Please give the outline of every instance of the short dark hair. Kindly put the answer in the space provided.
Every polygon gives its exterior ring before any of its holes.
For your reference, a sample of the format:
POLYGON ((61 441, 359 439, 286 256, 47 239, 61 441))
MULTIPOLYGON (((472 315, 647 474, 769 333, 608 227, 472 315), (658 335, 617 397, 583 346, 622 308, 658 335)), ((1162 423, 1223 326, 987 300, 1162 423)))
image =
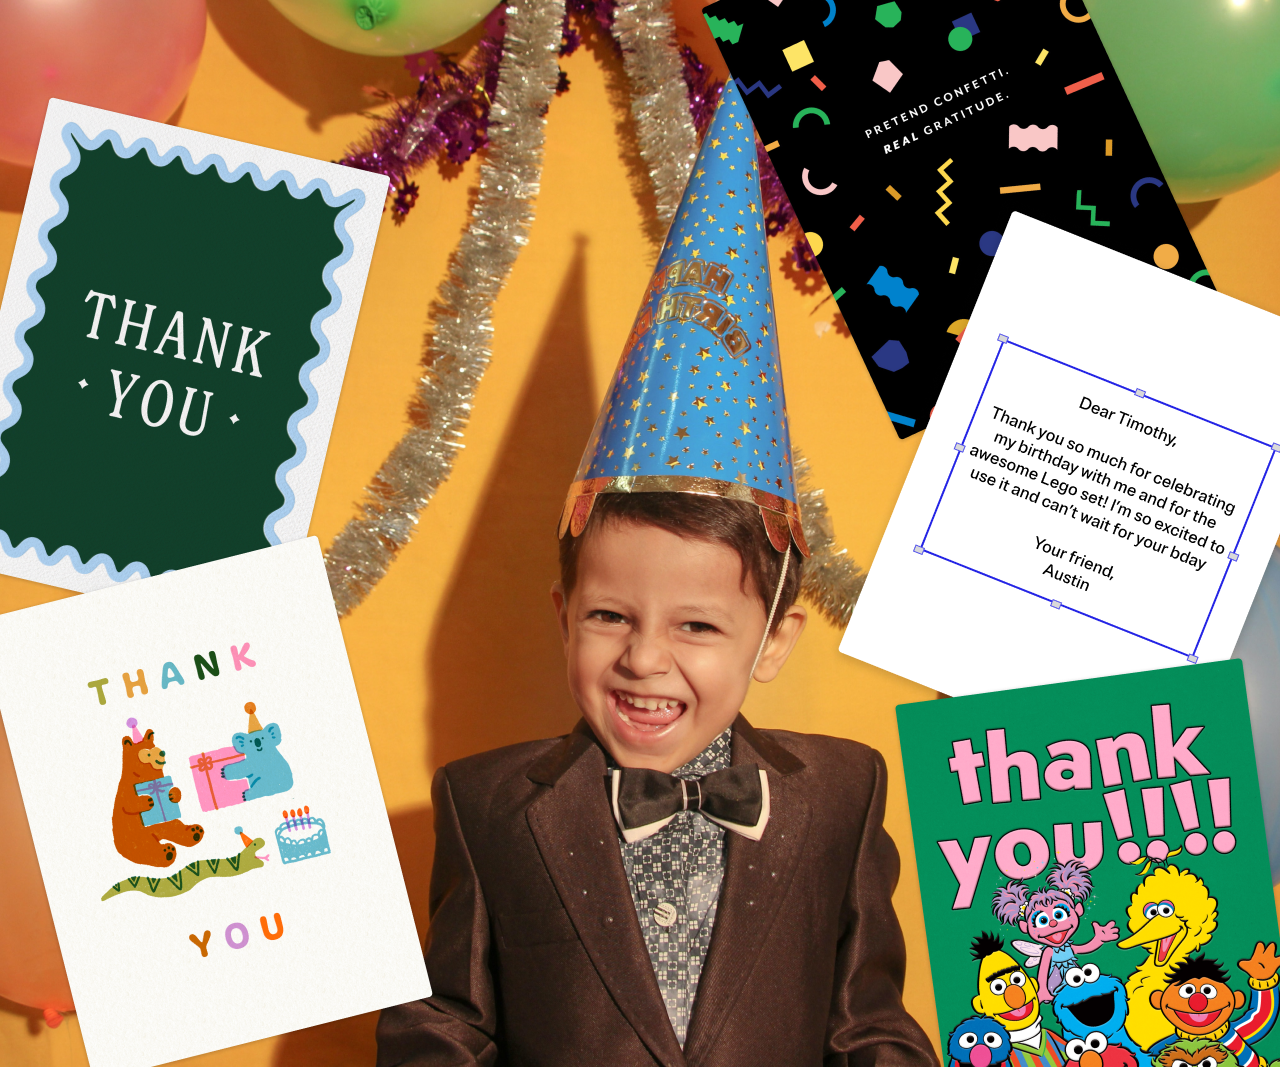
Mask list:
MULTIPOLYGON (((653 526, 684 537, 721 545, 735 550, 742 563, 741 589, 748 592, 748 584, 761 599, 767 614, 774 600, 785 554, 774 549, 757 505, 708 495, 673 492, 599 493, 583 533, 575 538, 567 533, 560 539, 559 552, 561 583, 567 596, 576 585, 578 560, 583 542, 604 524, 615 523, 653 526)), ((775 629, 784 611, 794 604, 799 594, 804 558, 793 545, 774 623, 775 629)))
POLYGON ((973 959, 979 961, 997 951, 1004 951, 1004 941, 995 934, 984 932, 978 934, 971 943, 970 950, 973 959))
POLYGON ((1173 985, 1188 979, 1204 978, 1226 985, 1230 979, 1219 961, 1201 955, 1191 956, 1177 964, 1168 974, 1167 983, 1173 985))

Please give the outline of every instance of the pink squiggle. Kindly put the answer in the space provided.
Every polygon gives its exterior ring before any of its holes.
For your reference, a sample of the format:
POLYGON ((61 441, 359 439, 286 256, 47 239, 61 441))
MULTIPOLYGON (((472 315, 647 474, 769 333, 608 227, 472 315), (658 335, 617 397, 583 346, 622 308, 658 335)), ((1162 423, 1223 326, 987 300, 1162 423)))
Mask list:
POLYGON ((1024 152, 1034 147, 1042 152, 1048 149, 1058 147, 1058 128, 1055 124, 1042 129, 1034 125, 1023 128, 1016 125, 1009 125, 1009 147, 1018 149, 1024 152))

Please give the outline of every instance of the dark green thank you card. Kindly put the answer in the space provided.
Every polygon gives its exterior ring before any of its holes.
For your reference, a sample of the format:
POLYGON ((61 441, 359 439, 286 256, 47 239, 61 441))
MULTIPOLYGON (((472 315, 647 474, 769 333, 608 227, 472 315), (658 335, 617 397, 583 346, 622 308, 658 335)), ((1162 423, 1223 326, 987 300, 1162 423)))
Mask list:
POLYGON ((385 195, 385 177, 56 100, 50 105, 0 314, 0 572, 84 591, 294 540, 306 534, 385 195))

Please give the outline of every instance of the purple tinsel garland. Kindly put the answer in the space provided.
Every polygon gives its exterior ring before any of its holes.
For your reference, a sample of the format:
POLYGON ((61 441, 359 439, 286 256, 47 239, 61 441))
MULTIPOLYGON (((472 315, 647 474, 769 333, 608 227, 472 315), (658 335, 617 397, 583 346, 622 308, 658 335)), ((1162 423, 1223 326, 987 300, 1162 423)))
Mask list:
MULTIPOLYGON (((393 100, 390 113, 380 117, 361 143, 352 146, 339 163, 388 176, 393 192, 390 208, 395 223, 401 223, 418 200, 419 188, 409 177, 436 158, 459 167, 486 146, 491 100, 496 87, 505 31, 504 4, 499 4, 486 18, 482 35, 465 65, 432 50, 405 58, 406 68, 419 79, 419 88, 412 97, 393 100)), ((700 136, 705 133, 723 88, 690 47, 682 45, 680 51, 692 119, 700 136)), ((770 159, 757 137, 759 171, 767 234, 777 237, 797 219, 770 159)), ((573 22, 592 20, 610 40, 617 0, 568 0, 560 56, 572 55, 582 43, 582 33, 573 22)), ((806 240, 801 235, 788 254, 798 269, 807 273, 819 269, 806 240)), ((562 70, 557 94, 569 90, 569 80, 562 70)))

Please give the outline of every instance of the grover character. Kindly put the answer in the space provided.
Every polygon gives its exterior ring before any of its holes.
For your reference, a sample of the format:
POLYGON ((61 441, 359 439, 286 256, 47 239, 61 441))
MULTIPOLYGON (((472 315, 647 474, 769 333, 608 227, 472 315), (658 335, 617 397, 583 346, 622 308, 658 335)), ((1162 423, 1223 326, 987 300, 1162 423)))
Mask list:
POLYGON ((962 1065, 969 1067, 996 1067, 1008 1060, 1011 1050, 1011 1043, 1007 1032, 1003 1027, 987 1018, 978 1016, 965 1020, 954 1029, 948 1039, 947 1048, 955 1066, 962 1065))
POLYGON ((1033 940, 1029 942, 1015 941, 1013 945, 1028 956, 1028 966, 1037 968, 1040 1000, 1051 1001, 1069 969, 1080 966, 1077 955, 1093 951, 1105 943, 1118 940, 1120 934, 1114 921, 1103 924, 1093 923, 1093 938, 1077 947, 1070 940, 1077 931, 1084 909, 1083 902, 1092 890, 1091 878, 1084 864, 1074 859, 1053 866, 1046 878, 1049 885, 1032 893, 1024 883, 1016 880, 997 890, 992 905, 995 916, 1003 923, 1017 926, 1033 940))
POLYGON ((249 733, 235 733, 231 742, 237 751, 245 754, 245 760, 222 767, 221 773, 224 779, 248 779, 249 786, 244 792, 244 801, 289 791, 293 786, 293 776, 290 766, 278 749, 281 738, 281 731, 277 723, 268 724, 264 731, 256 716, 256 706, 251 702, 244 705, 249 717, 249 733))
POLYGON ((726 86, 560 518, 560 578, 551 591, 572 695, 584 718, 570 735, 461 759, 438 770, 434 784, 435 854, 426 960, 433 996, 383 1011, 378 1031, 380 1065, 581 1064, 752 1067, 818 1063, 918 1067, 937 1064, 929 1040, 900 1002, 906 951, 890 898, 900 870, 897 850, 883 828, 887 770, 880 754, 848 740, 753 728, 739 713, 752 679, 767 683, 781 671, 807 618, 796 601, 806 547, 795 491, 752 125, 735 83, 726 86))

